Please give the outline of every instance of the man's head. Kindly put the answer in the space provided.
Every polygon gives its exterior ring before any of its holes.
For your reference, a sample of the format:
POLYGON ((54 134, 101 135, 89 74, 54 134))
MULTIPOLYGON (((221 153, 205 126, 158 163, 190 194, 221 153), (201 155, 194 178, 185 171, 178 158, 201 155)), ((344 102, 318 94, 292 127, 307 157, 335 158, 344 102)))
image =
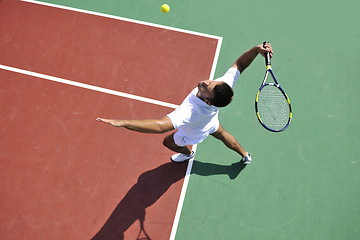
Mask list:
POLYGON ((206 81, 201 81, 198 86, 199 94, 198 92, 198 97, 204 101, 209 105, 212 105, 218 107, 224 107, 228 105, 232 100, 233 94, 234 94, 232 89, 229 85, 224 82, 219 81, 205 80, 206 81))

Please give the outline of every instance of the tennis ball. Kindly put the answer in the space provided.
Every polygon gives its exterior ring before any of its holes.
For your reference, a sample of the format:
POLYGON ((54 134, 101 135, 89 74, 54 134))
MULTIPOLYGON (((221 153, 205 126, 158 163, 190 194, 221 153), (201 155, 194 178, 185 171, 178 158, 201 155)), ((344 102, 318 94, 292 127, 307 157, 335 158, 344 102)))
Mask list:
POLYGON ((170 11, 170 6, 167 4, 163 4, 161 7, 161 11, 164 13, 166 13, 170 11))

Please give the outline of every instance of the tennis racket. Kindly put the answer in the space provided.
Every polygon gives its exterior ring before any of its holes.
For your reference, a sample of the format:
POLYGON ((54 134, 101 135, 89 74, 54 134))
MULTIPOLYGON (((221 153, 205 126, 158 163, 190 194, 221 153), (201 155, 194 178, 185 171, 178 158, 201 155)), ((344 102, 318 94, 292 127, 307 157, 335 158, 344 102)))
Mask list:
MULTIPOLYGON (((292 113, 290 101, 284 90, 281 87, 274 75, 271 66, 270 53, 266 53, 265 57, 266 69, 265 76, 263 81, 257 93, 255 103, 255 108, 257 117, 261 125, 266 129, 273 132, 280 132, 285 130, 290 124, 292 117, 292 113), (269 75, 273 80, 273 82, 267 82, 269 75)), ((267 42, 264 42, 264 47, 267 42)))

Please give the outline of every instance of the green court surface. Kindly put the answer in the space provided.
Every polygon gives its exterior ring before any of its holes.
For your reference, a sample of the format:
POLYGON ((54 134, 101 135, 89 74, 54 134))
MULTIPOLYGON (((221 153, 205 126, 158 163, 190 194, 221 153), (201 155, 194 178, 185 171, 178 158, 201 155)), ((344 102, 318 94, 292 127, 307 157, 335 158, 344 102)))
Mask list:
POLYGON ((357 122, 360 117, 359 103, 360 98, 356 91, 359 78, 356 73, 356 63, 359 58, 360 23, 359 18, 360 1, 356 0, 252 1, 227 0, 221 1, 209 1, 171 0, 167 1, 93 0, 54 0, 49 2, 134 19, 224 37, 216 70, 215 77, 221 76, 240 54, 254 45, 267 40, 272 44, 275 52, 272 62, 274 73, 289 96, 293 107, 293 120, 289 128, 281 133, 269 133, 260 126, 254 113, 254 98, 263 78, 265 67, 263 58, 259 56, 240 78, 235 87, 235 99, 231 105, 220 111, 220 120, 225 129, 232 133, 248 152, 252 153, 254 161, 234 178, 236 163, 240 158, 211 136, 198 146, 176 236, 176 240, 205 239, 254 239, 258 240, 277 239, 293 239, 351 240, 360 239, 360 128, 357 122), (160 5, 167 2, 172 9, 166 14, 161 13, 160 5))

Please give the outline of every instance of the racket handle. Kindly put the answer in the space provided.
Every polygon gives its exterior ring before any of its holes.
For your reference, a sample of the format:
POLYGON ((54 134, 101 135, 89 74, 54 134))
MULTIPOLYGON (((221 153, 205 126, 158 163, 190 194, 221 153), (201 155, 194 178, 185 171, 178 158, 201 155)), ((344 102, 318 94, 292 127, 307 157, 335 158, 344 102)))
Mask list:
MULTIPOLYGON (((266 66, 271 65, 270 54, 268 51, 265 55, 265 62, 266 66)), ((265 44, 270 42, 266 41, 265 41, 263 42, 263 46, 265 49, 265 44)))

